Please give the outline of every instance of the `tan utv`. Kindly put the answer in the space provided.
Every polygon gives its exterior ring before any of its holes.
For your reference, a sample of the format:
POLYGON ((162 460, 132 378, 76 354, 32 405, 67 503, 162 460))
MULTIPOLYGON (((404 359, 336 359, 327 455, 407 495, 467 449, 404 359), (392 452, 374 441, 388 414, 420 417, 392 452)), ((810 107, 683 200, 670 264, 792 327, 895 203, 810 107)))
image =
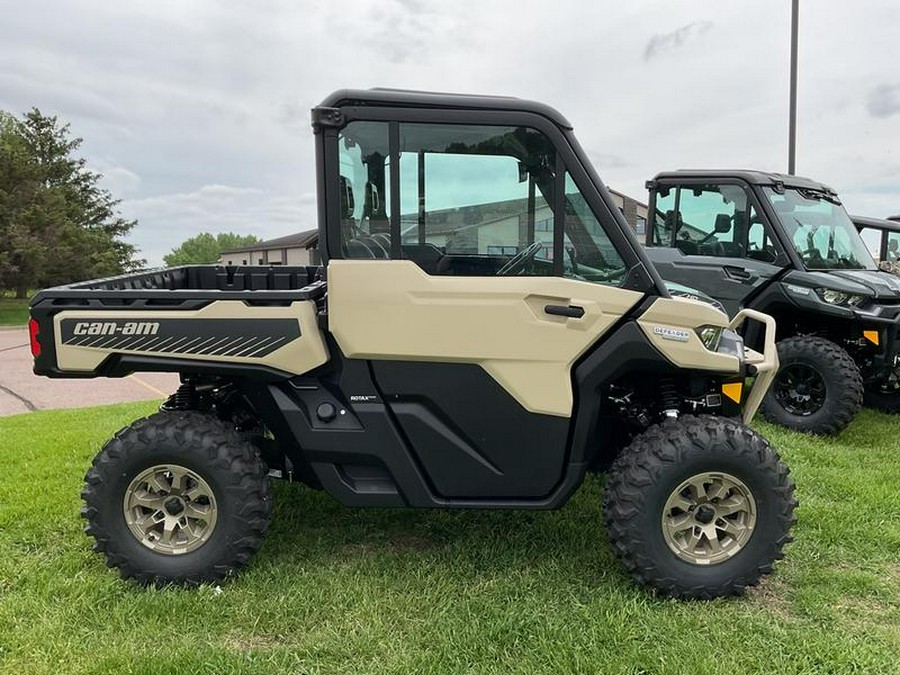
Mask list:
POLYGON ((86 476, 84 517, 96 548, 125 577, 149 584, 217 582, 245 565, 261 543, 271 512, 270 477, 325 490, 350 506, 477 509, 551 509, 563 506, 592 470, 606 470, 605 523, 613 551, 637 581, 672 596, 706 598, 740 593, 770 571, 790 538, 795 502, 787 469, 766 439, 747 427, 777 370, 773 320, 764 314, 743 310, 732 320, 709 304, 671 297, 560 113, 544 104, 509 98, 372 90, 335 92, 312 112, 317 168, 320 267, 190 266, 45 289, 33 299, 31 329, 36 373, 52 377, 120 377, 136 371, 178 371, 182 384, 158 412, 120 431, 100 452, 86 476), (746 320, 758 321, 766 338, 762 353, 746 349, 736 329, 746 320))

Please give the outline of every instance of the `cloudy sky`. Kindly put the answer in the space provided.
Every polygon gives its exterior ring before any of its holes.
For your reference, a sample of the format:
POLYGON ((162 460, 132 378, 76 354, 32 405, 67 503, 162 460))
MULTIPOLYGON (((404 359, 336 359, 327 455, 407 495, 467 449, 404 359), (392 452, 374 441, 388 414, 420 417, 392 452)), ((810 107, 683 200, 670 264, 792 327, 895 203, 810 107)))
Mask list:
MULTIPOLYGON (((790 0, 591 0, 454 0, 353 0, 339 3, 301 0, 127 0, 32 0, 4 13, 0 26, 0 109, 19 113, 34 105, 71 123, 73 132, 84 139, 83 154, 122 203, 123 213, 141 221, 132 238, 152 264, 191 233, 229 230, 268 238, 315 227, 314 162, 308 110, 335 88, 381 86, 511 95, 542 100, 560 109, 570 120, 606 184, 643 200, 643 181, 666 168, 735 167, 786 170, 790 0)), ((900 70, 897 59, 900 4, 894 0, 801 0, 798 172, 832 184, 852 212, 880 216, 900 212, 900 70)))

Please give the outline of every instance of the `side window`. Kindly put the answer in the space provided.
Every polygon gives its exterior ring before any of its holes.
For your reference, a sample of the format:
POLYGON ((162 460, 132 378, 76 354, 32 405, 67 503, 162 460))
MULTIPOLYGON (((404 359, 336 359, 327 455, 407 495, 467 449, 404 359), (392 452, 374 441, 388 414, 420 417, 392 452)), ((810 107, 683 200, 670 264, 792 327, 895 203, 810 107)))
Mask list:
POLYGON ((887 242, 886 261, 892 263, 900 261, 900 232, 887 232, 887 242))
POLYGON ((668 245, 674 235, 674 246, 687 255, 694 255, 752 259, 774 264, 783 258, 783 250, 750 200, 744 188, 736 185, 696 186, 660 186, 656 201, 654 244, 668 245))
POLYGON ((775 264, 783 257, 783 251, 781 247, 772 235, 770 229, 766 226, 754 207, 750 205, 747 212, 749 225, 747 232, 746 257, 764 262, 775 264))
POLYGON ((570 175, 557 176, 557 156, 551 139, 532 127, 412 123, 398 123, 395 148, 391 146, 388 122, 353 121, 342 130, 338 139, 339 157, 342 255, 346 258, 389 259, 398 251, 430 274, 474 276, 564 274, 573 278, 618 285, 625 280, 625 264, 570 175), (391 158, 400 157, 394 170, 397 182, 399 222, 391 223, 391 158), (563 224, 561 261, 556 259, 554 246, 557 220, 563 224), (560 219, 553 209, 559 196, 559 180, 563 181, 560 219))
POLYGON ((743 217, 747 210, 747 196, 743 189, 736 186, 723 185, 712 187, 680 187, 679 207, 675 240, 676 246, 686 254, 737 257, 744 257, 746 251, 738 234, 742 224, 743 217))
MULTIPOLYGON (((882 236, 883 232, 877 228, 866 227, 859 230, 860 235, 872 256, 876 261, 880 261, 881 253, 882 236)), ((895 242, 895 249, 897 245, 895 242)))
POLYGON ((569 174, 565 177, 564 246, 565 253, 564 268, 566 276, 602 283, 618 285, 623 282, 625 275, 625 264, 569 174))
POLYGON ((413 259, 429 273, 478 276, 509 274, 549 275, 553 273, 553 198, 555 151, 549 139, 535 129, 520 127, 401 123, 400 128, 400 236, 404 257, 413 259))
POLYGON ((344 257, 349 258, 388 258, 390 250, 389 158, 388 125, 383 122, 352 122, 343 129, 338 140, 340 171, 341 238, 344 257))
POLYGON ((676 199, 677 189, 662 187, 656 194, 655 212, 653 216, 653 227, 651 245, 656 246, 667 246, 671 245, 676 215, 676 199))

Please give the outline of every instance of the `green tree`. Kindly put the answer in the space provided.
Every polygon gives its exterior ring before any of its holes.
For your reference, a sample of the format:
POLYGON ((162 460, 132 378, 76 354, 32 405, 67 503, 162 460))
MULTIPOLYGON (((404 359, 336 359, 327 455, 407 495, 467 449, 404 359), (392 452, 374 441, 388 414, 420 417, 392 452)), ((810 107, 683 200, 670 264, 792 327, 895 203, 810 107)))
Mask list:
POLYGON ((123 273, 141 266, 144 261, 135 258, 136 249, 123 239, 137 222, 124 219, 118 212, 118 200, 99 186, 101 175, 88 169, 85 160, 74 156, 83 139, 70 137, 69 124, 61 125, 56 116, 45 116, 35 107, 19 119, 0 111, 0 288, 15 290, 17 297, 25 298, 28 289, 123 273))
POLYGON ((162 258, 167 266, 171 267, 184 265, 212 263, 217 262, 222 251, 230 250, 260 243, 260 239, 253 235, 240 235, 229 232, 215 235, 205 232, 188 239, 162 258))

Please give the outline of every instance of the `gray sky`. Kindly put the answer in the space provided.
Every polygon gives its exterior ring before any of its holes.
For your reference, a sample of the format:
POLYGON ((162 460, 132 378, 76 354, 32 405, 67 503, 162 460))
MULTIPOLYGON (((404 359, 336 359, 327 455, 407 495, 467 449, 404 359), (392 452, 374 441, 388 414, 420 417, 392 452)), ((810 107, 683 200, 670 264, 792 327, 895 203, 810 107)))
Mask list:
MULTIPOLYGON (((341 2, 198 0, 55 0, 32 0, 2 13, 0 24, 0 108, 17 113, 36 106, 71 123, 91 167, 105 174, 107 187, 122 200, 124 213, 141 221, 132 238, 151 263, 194 232, 232 230, 268 238, 315 227, 314 162, 308 110, 335 88, 383 86, 522 96, 548 102, 566 114, 607 185, 644 200, 643 182, 660 169, 735 166, 785 171, 790 0, 527 1, 523 0, 359 0, 341 2)), ((893 0, 801 0, 798 172, 835 186, 850 211, 878 217, 900 212, 900 70, 897 65, 900 4, 893 0)))

